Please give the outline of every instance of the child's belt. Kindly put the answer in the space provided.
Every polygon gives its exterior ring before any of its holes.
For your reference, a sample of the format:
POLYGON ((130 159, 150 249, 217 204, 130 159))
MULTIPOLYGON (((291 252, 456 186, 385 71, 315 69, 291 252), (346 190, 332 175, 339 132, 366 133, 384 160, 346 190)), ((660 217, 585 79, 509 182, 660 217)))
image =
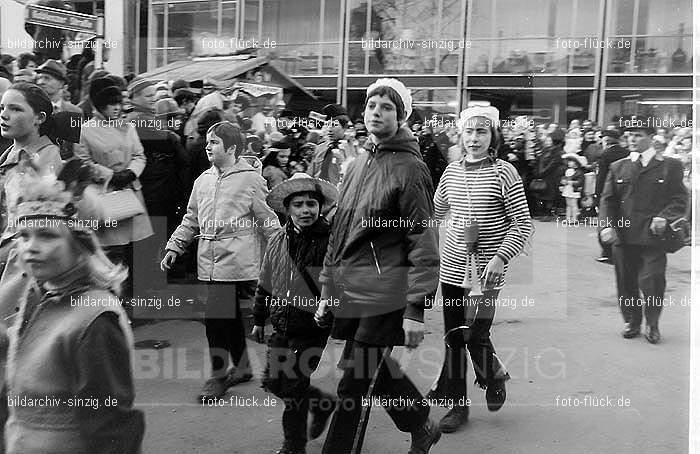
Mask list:
POLYGON ((252 228, 243 228, 233 232, 229 232, 218 234, 210 234, 204 233, 196 235, 194 239, 201 239, 211 241, 217 241, 227 239, 235 238, 247 234, 251 234, 256 231, 252 228))

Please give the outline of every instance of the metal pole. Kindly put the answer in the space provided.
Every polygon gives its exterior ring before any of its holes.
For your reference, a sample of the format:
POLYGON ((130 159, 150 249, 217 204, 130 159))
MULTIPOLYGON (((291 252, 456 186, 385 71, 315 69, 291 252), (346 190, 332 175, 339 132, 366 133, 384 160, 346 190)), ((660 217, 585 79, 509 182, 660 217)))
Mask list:
POLYGON ((319 36, 319 40, 318 51, 319 57, 317 63, 317 74, 320 75, 322 74, 322 70, 324 53, 323 49, 324 45, 324 37, 325 15, 325 0, 320 0, 320 11, 319 36))
POLYGON ((95 70, 102 69, 103 67, 103 52, 104 30, 104 13, 99 11, 98 16, 98 25, 97 36, 95 40, 95 47, 94 51, 95 55, 94 66, 95 70))
POLYGON ((148 0, 148 5, 147 31, 147 66, 146 70, 149 71, 153 68, 153 59, 152 52, 154 40, 153 41, 154 28, 153 30, 154 22, 153 17, 154 13, 152 0, 148 0))
MULTIPOLYGON (((596 122, 602 126, 602 124, 605 120, 605 104, 608 62, 610 53, 607 49, 603 48, 601 54, 599 65, 601 65, 597 72, 599 79, 596 89, 598 90, 598 107, 596 113, 596 122)), ((602 29, 600 35, 602 40, 606 40, 608 35, 607 31, 609 30, 612 24, 612 16, 611 11, 612 7, 612 3, 607 0, 601 0, 603 4, 603 10, 602 29)))
POLYGON ((346 0, 341 0, 341 6, 340 10, 341 16, 341 40, 339 44, 340 50, 340 59, 338 67, 339 72, 338 77, 337 94, 336 99, 339 104, 346 105, 347 103, 347 78, 348 66, 349 26, 349 10, 350 2, 346 0))
POLYGON ((466 100, 465 92, 468 78, 468 61, 467 44, 470 43, 471 36, 471 32, 469 24, 471 23, 471 7, 467 5, 468 0, 462 0, 461 5, 461 39, 464 40, 463 45, 460 51, 458 66, 458 79, 457 84, 458 94, 457 111, 454 113, 458 114, 462 111, 466 100))
MULTIPOLYGON (((606 65, 603 63, 607 61, 607 51, 599 47, 596 51, 596 57, 594 67, 594 90, 590 96, 589 107, 589 118, 599 124, 599 113, 603 111, 599 107, 600 99, 604 93, 602 89, 604 82, 604 77, 606 65)), ((606 0, 599 0, 599 20, 597 37, 603 41, 606 39, 605 33, 606 27, 606 0)))

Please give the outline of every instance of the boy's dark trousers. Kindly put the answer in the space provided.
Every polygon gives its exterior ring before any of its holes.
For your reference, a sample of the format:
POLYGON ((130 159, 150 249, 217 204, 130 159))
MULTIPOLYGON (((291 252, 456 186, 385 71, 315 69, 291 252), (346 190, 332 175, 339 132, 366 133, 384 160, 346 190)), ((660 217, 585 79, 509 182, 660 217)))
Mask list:
POLYGON ((209 282, 207 286, 207 303, 204 320, 212 368, 212 377, 221 378, 225 377, 229 364, 229 355, 237 369, 244 370, 250 368, 246 346, 245 330, 239 302, 240 285, 244 282, 209 282))
MULTIPOLYGON (((443 299, 452 303, 443 305, 443 312, 445 332, 462 325, 471 325, 470 336, 466 346, 473 363, 477 383, 483 387, 487 386, 489 380, 493 378, 495 349, 490 339, 490 330, 495 314, 495 302, 500 290, 486 291, 480 303, 475 321, 466 320, 467 304, 475 299, 470 300, 465 294, 464 288, 448 284, 441 283, 443 299)), ((445 359, 438 383, 437 390, 438 397, 452 399, 456 403, 462 398, 466 401, 467 393, 467 385, 466 380, 468 367, 464 340, 461 329, 448 339, 450 346, 446 348, 445 359)))
POLYGON ((344 348, 342 363, 345 372, 338 386, 338 396, 340 400, 332 420, 322 452, 324 454, 346 454, 351 453, 357 428, 361 420, 362 399, 366 394, 377 367, 381 364, 376 383, 374 395, 396 399, 403 398, 405 402, 414 402, 409 406, 390 406, 384 407, 399 430, 403 432, 412 432, 421 428, 425 423, 429 414, 429 407, 421 404, 424 398, 413 383, 402 371, 399 364, 389 356, 382 362, 381 360, 386 347, 367 344, 348 339, 344 348))
POLYGON ((268 341, 267 362, 263 377, 263 388, 283 400, 285 405, 282 421, 285 445, 292 448, 304 448, 307 442, 307 420, 309 411, 328 411, 336 406, 334 397, 310 385, 310 376, 317 368, 327 341, 327 335, 322 335, 306 337, 300 336, 287 336, 275 330, 268 341))

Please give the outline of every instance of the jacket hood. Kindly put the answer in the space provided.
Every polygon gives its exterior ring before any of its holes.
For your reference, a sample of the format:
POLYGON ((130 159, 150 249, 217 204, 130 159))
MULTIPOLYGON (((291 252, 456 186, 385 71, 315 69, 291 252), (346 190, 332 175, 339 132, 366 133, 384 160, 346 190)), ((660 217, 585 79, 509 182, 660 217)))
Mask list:
POLYGON ((397 152, 408 152, 413 154, 420 159, 422 159, 419 146, 418 141, 414 134, 404 125, 399 128, 399 129, 395 135, 387 141, 376 145, 376 151, 397 152))

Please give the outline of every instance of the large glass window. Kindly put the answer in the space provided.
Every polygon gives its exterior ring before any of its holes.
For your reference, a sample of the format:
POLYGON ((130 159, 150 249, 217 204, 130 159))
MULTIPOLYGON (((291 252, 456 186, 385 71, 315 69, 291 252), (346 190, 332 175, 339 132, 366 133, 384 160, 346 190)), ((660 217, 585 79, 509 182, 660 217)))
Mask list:
POLYGON ((600 2, 596 0, 536 0, 525 2, 514 0, 472 0, 471 22, 468 26, 471 46, 467 50, 465 65, 467 73, 594 73, 596 59, 601 50, 594 38, 599 35, 600 2))
POLYGON ((188 59, 191 55, 214 54, 222 53, 228 40, 212 41, 210 39, 219 37, 218 22, 218 2, 214 1, 177 3, 167 4, 168 18, 168 26, 167 31, 168 45, 167 62, 188 59))
POLYGON ((339 64, 338 60, 341 38, 341 0, 307 0, 296 2, 281 0, 234 0, 184 1, 170 2, 153 0, 152 5, 154 30, 151 45, 151 64, 157 66, 195 56, 229 55, 246 47, 258 47, 258 55, 273 54, 278 58, 285 71, 292 75, 333 74, 338 72, 339 64))
POLYGON ((350 0, 349 74, 373 74, 377 73, 400 74, 412 73, 417 74, 448 73, 456 73, 460 49, 464 44, 461 38, 462 22, 462 0, 372 0, 368 10, 368 2, 361 0, 350 0))
POLYGON ((649 0, 618 0, 613 4, 612 29, 616 34, 612 37, 615 41, 625 39, 630 45, 623 48, 616 47, 611 50, 608 62, 608 72, 617 73, 690 73, 692 66, 692 37, 691 0, 670 0, 662 2, 653 2, 649 0))
POLYGON ((281 0, 264 0, 262 14, 262 37, 276 41, 277 47, 269 50, 278 56, 285 71, 292 75, 306 75, 333 74, 338 72, 339 64, 338 59, 341 27, 340 22, 340 0, 306 0, 302 2, 292 2, 281 0))
POLYGON ((245 0, 244 5, 244 14, 243 33, 245 37, 256 37, 259 33, 259 25, 261 25, 260 18, 260 0, 245 0))

